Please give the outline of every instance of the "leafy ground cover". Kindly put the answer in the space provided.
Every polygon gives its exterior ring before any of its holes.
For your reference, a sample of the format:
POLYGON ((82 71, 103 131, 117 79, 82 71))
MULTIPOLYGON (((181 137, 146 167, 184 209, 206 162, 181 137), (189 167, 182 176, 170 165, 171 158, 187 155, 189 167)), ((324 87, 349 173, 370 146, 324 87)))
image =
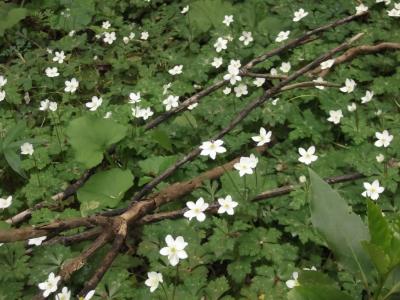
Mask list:
POLYGON ((128 0, 108 1, 86 0, 37 0, 0 3, 0 197, 0 299, 225 299, 398 299, 400 295, 400 229, 399 208, 400 102, 399 93, 400 71, 400 4, 389 0, 350 1, 234 0, 161 1, 128 0))

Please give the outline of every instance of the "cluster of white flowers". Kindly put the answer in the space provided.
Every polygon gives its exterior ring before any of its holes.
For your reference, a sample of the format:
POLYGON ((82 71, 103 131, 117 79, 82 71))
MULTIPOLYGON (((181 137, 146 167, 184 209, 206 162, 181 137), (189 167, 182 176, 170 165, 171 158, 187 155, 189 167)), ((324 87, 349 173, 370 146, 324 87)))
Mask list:
POLYGON ((46 99, 42 101, 41 100, 39 110, 41 111, 45 111, 49 110, 53 112, 55 112, 56 111, 58 106, 56 102, 53 102, 48 99, 46 99))
POLYGON ((400 1, 399 3, 395 3, 393 9, 387 11, 388 15, 388 16, 393 17, 400 17, 400 1))
POLYGON ((239 60, 231 60, 229 65, 228 68, 228 73, 223 76, 224 80, 230 81, 231 85, 237 84, 235 83, 242 80, 241 76, 239 75, 240 71, 241 63, 239 60))
POLYGON ((142 108, 139 106, 135 107, 132 107, 131 110, 132 112, 132 116, 137 118, 141 118, 144 120, 146 120, 153 115, 154 115, 154 113, 151 109, 150 107, 144 108, 142 108))
MULTIPOLYGON (((38 284, 39 289, 43 291, 43 297, 46 298, 51 294, 57 291, 59 282, 61 280, 61 276, 56 276, 52 271, 48 276, 47 280, 38 284)), ((55 299, 56 300, 70 300, 71 298, 71 292, 68 288, 64 286, 61 291, 61 292, 56 294, 55 299)), ((84 300, 89 300, 94 296, 95 292, 95 290, 90 290, 83 299, 84 300)))

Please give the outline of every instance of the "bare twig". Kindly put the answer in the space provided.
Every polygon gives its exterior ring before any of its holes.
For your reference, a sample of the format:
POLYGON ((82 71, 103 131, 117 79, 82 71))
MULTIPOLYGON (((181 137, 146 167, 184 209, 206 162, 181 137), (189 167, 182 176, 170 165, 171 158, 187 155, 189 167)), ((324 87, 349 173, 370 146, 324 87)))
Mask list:
MULTIPOLYGON (((160 221, 166 219, 173 219, 177 218, 182 217, 187 210, 187 208, 183 208, 185 209, 175 210, 176 211, 163 212, 145 216, 138 221, 138 224, 145 224, 160 221)), ((262 193, 253 198, 251 201, 259 201, 269 199, 287 194, 302 186, 300 185, 288 185, 270 190, 262 193)), ((325 181, 330 184, 334 184, 353 181, 366 177, 359 173, 352 173, 350 174, 326 178, 325 181)), ((207 212, 213 214, 217 213, 219 205, 217 202, 209 205, 207 212)))
POLYGON ((305 88, 318 86, 331 87, 341 87, 341 85, 335 83, 325 82, 321 82, 305 81, 307 82, 303 82, 295 83, 290 85, 284 86, 281 90, 282 92, 294 89, 305 88))
POLYGON ((363 45, 351 48, 341 55, 335 58, 334 64, 331 68, 323 70, 319 67, 312 71, 310 75, 316 75, 322 77, 326 76, 333 68, 335 66, 352 60, 359 55, 368 54, 372 54, 389 50, 400 50, 400 43, 383 42, 375 45, 363 45))

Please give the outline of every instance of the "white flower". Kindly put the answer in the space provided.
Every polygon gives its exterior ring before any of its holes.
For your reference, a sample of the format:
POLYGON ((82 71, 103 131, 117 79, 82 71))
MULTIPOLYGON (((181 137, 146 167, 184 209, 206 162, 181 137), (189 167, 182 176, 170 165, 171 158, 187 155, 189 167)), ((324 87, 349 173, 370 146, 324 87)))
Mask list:
POLYGON ((188 106, 188 110, 192 110, 199 105, 198 104, 197 102, 195 103, 194 103, 188 106))
POLYGON ((308 15, 308 11, 307 13, 303 8, 298 9, 300 10, 294 12, 294 14, 293 21, 296 22, 300 21, 300 20, 308 15))
POLYGON ((69 37, 73 37, 75 35, 76 31, 75 30, 71 30, 68 34, 69 37))
POLYGON ((149 37, 149 33, 147 32, 142 32, 141 35, 140 39, 145 40, 147 40, 149 37))
POLYGON ((239 162, 234 164, 234 168, 239 171, 239 176, 241 177, 247 174, 253 174, 253 169, 256 168, 256 167, 258 163, 258 158, 257 158, 252 154, 251 153, 250 157, 241 157, 239 161, 239 162))
POLYGON ((380 153, 380 154, 376 156, 376 161, 379 163, 383 162, 385 158, 385 156, 384 155, 380 153))
POLYGON ((104 117, 104 119, 108 119, 112 117, 112 112, 108 111, 108 113, 107 111, 104 117))
POLYGON ((361 98, 362 102, 360 103, 364 104, 367 103, 371 101, 374 95, 374 92, 372 91, 367 90, 365 96, 364 96, 361 98))
POLYGON ((182 73, 183 65, 177 65, 175 66, 167 72, 170 74, 173 75, 177 75, 182 73))
POLYGON ((60 76, 59 75, 59 73, 57 67, 47 67, 45 70, 46 76, 51 78, 54 77, 60 76))
POLYGON ((141 100, 141 96, 140 92, 134 93, 135 92, 131 92, 129 95, 130 101, 129 99, 129 103, 133 104, 135 103, 139 103, 141 100))
POLYGON ((274 105, 274 106, 278 103, 279 99, 280 98, 276 98, 271 101, 272 105, 274 105))
POLYGON ((223 89, 223 93, 226 95, 229 95, 230 94, 232 89, 229 87, 227 87, 223 89))
POLYGON ((383 3, 384 1, 385 5, 389 5, 391 2, 391 0, 376 0, 376 3, 383 3))
POLYGON ((220 57, 215 57, 214 56, 213 61, 211 64, 213 67, 218 68, 223 64, 223 59, 220 57))
POLYGON ((129 37, 125 36, 123 38, 123 42, 126 44, 128 44, 130 40, 129 37))
POLYGON ((400 9, 398 9, 392 8, 394 9, 390 10, 387 11, 388 15, 388 16, 393 17, 400 17, 400 9))
POLYGON ((6 92, 5 91, 1 91, 0 89, 0 102, 4 100, 6 96, 6 92))
POLYGON ((33 155, 34 152, 33 145, 27 142, 23 143, 25 144, 22 144, 20 148, 22 156, 23 155, 31 155, 29 156, 33 155))
POLYGON ((261 146, 265 144, 270 142, 271 141, 271 137, 272 133, 271 131, 266 132, 265 128, 261 127, 259 132, 260 132, 259 136, 253 136, 252 139, 253 141, 257 142, 257 146, 261 146))
POLYGON ((237 81, 241 81, 241 76, 239 76, 240 70, 241 69, 239 69, 241 65, 239 60, 231 60, 231 61, 228 67, 228 73, 223 76, 224 80, 229 80, 232 85, 234 85, 237 81))
POLYGON ((352 79, 346 79, 345 84, 345 86, 341 87, 340 90, 341 91, 345 93, 349 93, 353 92, 356 85, 356 82, 352 79))
POLYGON ((79 81, 77 79, 73 78, 69 81, 65 81, 65 87, 64 91, 67 92, 74 93, 77 89, 79 86, 79 81))
POLYGON ((95 290, 90 290, 92 291, 89 291, 86 295, 83 300, 89 300, 94 296, 95 292, 95 290))
POLYGON ((174 241, 174 239, 171 235, 167 235, 165 239, 167 245, 168 246, 161 249, 160 250, 160 254, 168 257, 169 262, 172 266, 176 266, 179 262, 180 259, 186 259, 188 256, 184 248, 188 245, 184 240, 183 236, 178 236, 174 241))
MULTIPOLYGON (((313 82, 318 83, 326 83, 322 77, 318 77, 317 79, 313 80, 313 82)), ((317 89, 324 90, 325 88, 325 86, 321 85, 317 85, 315 86, 317 89)))
POLYGON ((109 29, 111 27, 111 23, 108 21, 103 21, 102 26, 103 29, 109 29))
POLYGON ((105 31, 103 40, 106 44, 107 43, 111 45, 116 39, 116 36, 115 32, 106 32, 105 31))
POLYGON ((229 27, 232 22, 234 21, 233 19, 233 15, 226 15, 225 14, 224 19, 222 23, 229 27))
POLYGON ((41 111, 45 111, 49 110, 53 111, 53 112, 57 110, 57 104, 56 102, 52 102, 48 99, 46 99, 42 101, 41 100, 39 110, 41 111))
POLYGON ((361 3, 359 6, 356 6, 356 12, 357 16, 359 14, 361 14, 368 11, 368 7, 361 3))
POLYGON ((299 161, 307 165, 308 165, 317 160, 318 158, 318 156, 314 155, 315 153, 315 146, 310 146, 307 151, 303 148, 299 148, 298 151, 301 156, 301 157, 298 158, 299 161))
POLYGON ((102 102, 103 101, 101 97, 93 96, 91 100, 91 102, 88 102, 84 105, 87 105, 85 106, 91 110, 89 111, 95 111, 101 106, 102 102))
POLYGON ((193 217, 197 219, 197 221, 202 222, 205 220, 206 216, 203 211, 206 211, 209 206, 209 204, 205 202, 203 198, 201 196, 195 203, 191 201, 187 201, 186 206, 190 209, 184 213, 184 217, 188 218, 190 221, 193 217))
POLYGON ((55 276, 54 272, 50 273, 47 280, 43 282, 38 284, 39 289, 42 290, 43 290, 43 295, 46 299, 51 293, 56 292, 58 283, 61 278, 60 276, 55 276))
POLYGON ((308 267, 303 268, 303 270, 310 271, 317 271, 317 270, 315 266, 310 267, 312 268, 306 268, 308 267))
POLYGON ((253 83, 255 86, 260 87, 264 84, 266 80, 265 78, 261 78, 257 77, 253 82, 253 83))
POLYGON ((378 180, 374 180, 371 184, 367 182, 364 182, 363 185, 365 189, 365 190, 362 194, 363 197, 368 197, 373 200, 377 200, 379 198, 379 194, 383 193, 384 189, 385 191, 384 187, 381 187, 378 180))
POLYGON ((71 298, 71 291, 69 291, 67 287, 63 287, 62 291, 56 295, 55 300, 70 300, 71 298))
POLYGON ((293 279, 291 279, 286 281, 286 286, 291 289, 295 287, 300 285, 298 281, 298 272, 294 272, 293 271, 292 276, 293 279))
POLYGON ((356 103, 352 102, 351 104, 347 106, 348 111, 350 112, 354 112, 357 108, 357 107, 356 103))
POLYGON ((393 135, 390 135, 388 131, 386 130, 382 131, 384 132, 376 132, 375 135, 377 139, 374 144, 377 147, 388 147, 393 139, 393 135))
POLYGON ((135 33, 134 32, 130 32, 129 37, 130 40, 134 39, 135 35, 135 33))
POLYGON ((215 43, 213 44, 215 45, 213 45, 216 50, 216 52, 221 52, 223 50, 227 49, 227 46, 228 40, 221 37, 219 37, 215 43))
POLYGON ((241 36, 239 37, 239 41, 242 41, 245 46, 249 45, 249 43, 250 43, 254 40, 252 36, 252 33, 251 32, 243 31, 241 36))
POLYGON ((376 116, 380 116, 382 114, 382 110, 380 109, 379 109, 374 113, 376 116))
POLYGON ((334 64, 335 63, 335 59, 329 59, 329 60, 322 62, 320 65, 321 70, 327 69, 331 68, 334 64))
POLYGON ((218 214, 221 214, 226 213, 229 215, 234 215, 234 208, 238 206, 238 202, 233 201, 231 196, 229 195, 228 195, 224 198, 220 198, 219 197, 218 202, 220 206, 218 210, 218 214))
POLYGON ((163 85, 163 95, 167 94, 169 89, 170 89, 172 83, 170 81, 170 83, 163 85))
POLYGON ((278 75, 278 73, 276 69, 277 68, 272 68, 270 69, 270 73, 273 77, 274 76, 278 75))
POLYGON ((342 110, 338 109, 340 110, 333 111, 335 110, 330 110, 329 112, 330 116, 327 120, 335 124, 339 124, 341 119, 343 116, 342 110))
POLYGON ((222 146, 224 142, 221 140, 217 140, 215 141, 209 141, 203 142, 201 146, 198 148, 202 149, 200 155, 204 156, 208 156, 212 159, 214 160, 215 159, 217 154, 226 152, 226 148, 225 148, 222 146))
POLYGON ((281 42, 288 39, 290 32, 291 31, 283 31, 279 32, 279 33, 275 40, 277 42, 281 42))
POLYGON ((242 95, 246 95, 248 94, 247 85, 243 84, 239 84, 238 86, 234 87, 234 91, 236 95, 236 97, 241 97, 242 95))
POLYGON ((12 196, 8 196, 7 198, 0 198, 0 209, 4 209, 9 207, 10 205, 11 207, 12 201, 12 196))
POLYGON ((186 6, 182 8, 184 9, 181 10, 181 14, 186 14, 189 10, 189 5, 186 6))
POLYGON ((41 237, 33 238, 28 240, 28 245, 33 245, 40 246, 45 239, 46 241, 47 236, 43 236, 41 237))
POLYGON ((290 62, 283 62, 280 67, 280 70, 285 73, 288 73, 290 71, 291 67, 291 66, 290 62))
POLYGON ((299 182, 301 183, 305 183, 307 180, 306 176, 302 175, 299 177, 299 182))
POLYGON ((179 96, 175 96, 171 95, 164 100, 163 99, 163 103, 166 107, 166 111, 168 111, 172 109, 170 108, 174 108, 179 106, 179 96))
POLYGON ((7 79, 2 75, 0 75, 0 88, 4 86, 5 86, 6 82, 7 84, 7 79))
POLYGON ((54 58, 53 56, 53 61, 55 62, 59 62, 57 63, 61 64, 63 63, 66 56, 65 57, 64 51, 59 51, 61 52, 56 51, 55 54, 54 58))
POLYGON ((132 113, 132 115, 137 118, 144 118, 142 119, 146 120, 154 114, 150 107, 143 109, 139 107, 133 107, 132 109, 131 107, 132 113))
POLYGON ((163 277, 161 273, 153 272, 148 272, 147 274, 148 278, 145 282, 145 285, 149 287, 150 287, 150 292, 152 293, 158 288, 159 284, 163 282, 163 277))

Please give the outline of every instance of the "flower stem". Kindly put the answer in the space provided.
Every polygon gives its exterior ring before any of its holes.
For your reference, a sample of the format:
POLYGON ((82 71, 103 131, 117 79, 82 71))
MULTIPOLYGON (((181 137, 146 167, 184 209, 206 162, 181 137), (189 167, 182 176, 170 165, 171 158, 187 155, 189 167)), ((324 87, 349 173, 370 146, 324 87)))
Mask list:
MULTIPOLYGON (((37 161, 35 155, 32 155, 34 162, 35 167, 37 171, 39 171, 37 161)), ((39 173, 37 172, 36 174, 39 187, 41 187, 41 181, 40 183, 39 173)))
POLYGON ((172 300, 175 300, 175 296, 176 288, 178 284, 179 276, 179 263, 176 267, 175 282, 174 287, 173 285, 172 300))

